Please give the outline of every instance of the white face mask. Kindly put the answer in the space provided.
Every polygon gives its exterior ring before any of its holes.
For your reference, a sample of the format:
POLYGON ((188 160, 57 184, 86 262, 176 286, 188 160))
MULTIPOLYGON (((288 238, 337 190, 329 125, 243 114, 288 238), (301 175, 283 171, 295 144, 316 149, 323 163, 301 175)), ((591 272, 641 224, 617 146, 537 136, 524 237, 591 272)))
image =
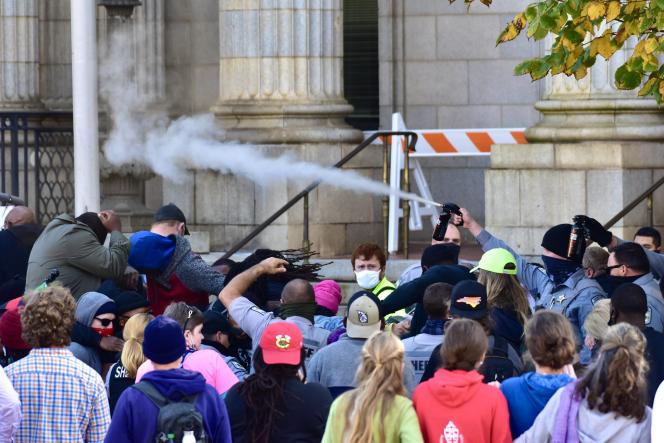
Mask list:
POLYGON ((364 289, 371 290, 379 284, 380 280, 380 275, 379 271, 364 270, 362 271, 356 271, 356 280, 359 286, 364 289))

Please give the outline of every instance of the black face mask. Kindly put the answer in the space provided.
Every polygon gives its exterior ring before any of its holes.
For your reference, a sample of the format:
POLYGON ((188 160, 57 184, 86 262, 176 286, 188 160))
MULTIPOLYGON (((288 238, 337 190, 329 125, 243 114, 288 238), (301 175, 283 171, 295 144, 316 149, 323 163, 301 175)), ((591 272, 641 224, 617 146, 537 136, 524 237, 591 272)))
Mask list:
POLYGON ((88 226, 94 233, 98 240, 100 244, 104 244, 107 236, 108 232, 101 221, 97 213, 91 212, 86 212, 86 213, 79 215, 76 220, 88 226))
POLYGON ((641 277, 641 275, 635 276, 631 276, 627 277, 619 276, 608 275, 606 281, 606 285, 608 290, 606 295, 610 296, 616 288, 625 283, 632 283, 636 280, 641 277))

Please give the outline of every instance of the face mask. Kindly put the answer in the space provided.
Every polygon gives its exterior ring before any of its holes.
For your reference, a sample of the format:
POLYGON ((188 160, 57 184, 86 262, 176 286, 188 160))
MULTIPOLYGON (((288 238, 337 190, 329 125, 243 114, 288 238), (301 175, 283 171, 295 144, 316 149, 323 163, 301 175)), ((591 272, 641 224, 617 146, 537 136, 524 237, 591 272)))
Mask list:
POLYGON ((618 276, 608 275, 606 280, 607 288, 607 294, 610 296, 617 287, 625 283, 632 283, 636 280, 642 276, 618 276))
POLYGON ((380 281, 379 272, 377 271, 364 270, 355 272, 356 276, 356 280, 359 286, 364 289, 370 290, 377 286, 380 281))
POLYGON ((112 325, 109 327, 100 327, 102 328, 95 327, 91 327, 91 329, 103 337, 105 337, 112 336, 114 332, 114 328, 112 325))
POLYGON ((575 272, 580 268, 579 264, 572 261, 554 258, 547 256, 541 256, 542 260, 549 277, 553 280, 554 284, 559 285, 563 283, 575 272))

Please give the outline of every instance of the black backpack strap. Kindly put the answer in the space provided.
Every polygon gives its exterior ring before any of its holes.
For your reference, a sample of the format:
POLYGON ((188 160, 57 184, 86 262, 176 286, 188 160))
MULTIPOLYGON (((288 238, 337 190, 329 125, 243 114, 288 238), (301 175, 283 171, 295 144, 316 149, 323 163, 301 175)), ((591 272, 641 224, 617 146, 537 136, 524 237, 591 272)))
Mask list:
POLYGON ((509 358, 508 345, 509 347, 507 340, 501 336, 493 335, 494 341, 490 356, 494 356, 506 358, 509 358))
POLYGON ((136 389, 141 392, 145 395, 160 409, 167 405, 170 401, 162 395, 150 382, 146 381, 142 381, 132 386, 132 388, 136 389))

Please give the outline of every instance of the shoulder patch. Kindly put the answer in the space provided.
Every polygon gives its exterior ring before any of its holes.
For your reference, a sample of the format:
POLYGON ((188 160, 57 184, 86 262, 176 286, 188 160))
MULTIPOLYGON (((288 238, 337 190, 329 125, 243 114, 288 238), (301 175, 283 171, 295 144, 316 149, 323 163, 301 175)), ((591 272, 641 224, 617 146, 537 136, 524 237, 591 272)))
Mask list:
POLYGON ((250 310, 257 313, 261 315, 266 315, 267 313, 268 312, 264 311, 256 306, 255 305, 251 307, 250 310))
POLYGON ((599 294, 597 294, 591 298, 591 301, 592 305, 595 305, 595 303, 605 298, 603 295, 599 294))
POLYGON ((648 305, 645 317, 645 323, 646 325, 650 325, 652 317, 652 308, 649 306, 648 305))

